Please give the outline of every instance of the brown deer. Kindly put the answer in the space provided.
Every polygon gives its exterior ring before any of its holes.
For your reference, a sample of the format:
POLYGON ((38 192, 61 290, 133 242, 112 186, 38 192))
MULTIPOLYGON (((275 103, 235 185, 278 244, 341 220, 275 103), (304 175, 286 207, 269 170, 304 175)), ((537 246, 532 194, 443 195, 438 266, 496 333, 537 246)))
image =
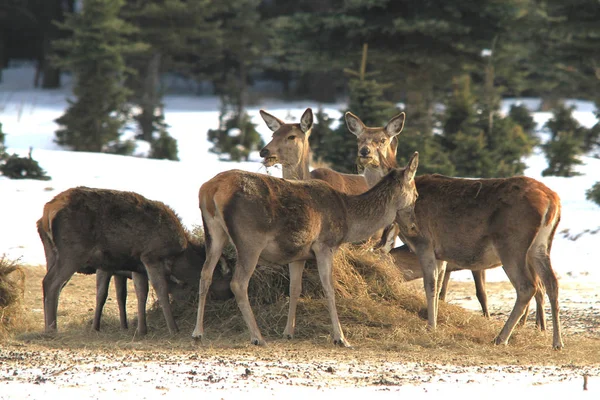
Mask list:
MULTIPOLYGON (((403 224, 399 224, 400 237, 415 254, 422 269, 428 312, 428 324, 433 330, 437 323, 438 296, 448 261, 464 269, 483 270, 502 265, 517 293, 517 299, 506 323, 495 340, 495 344, 506 344, 516 324, 524 314, 532 297, 536 295, 539 307, 543 300, 543 292, 539 288, 541 279, 550 300, 553 323, 553 348, 558 349, 563 347, 559 314, 558 281, 552 268, 549 255, 556 228, 560 220, 561 205, 558 195, 540 182, 528 177, 519 177, 488 179, 470 179, 452 178, 436 174, 419 176, 415 180, 419 198, 415 205, 415 212, 417 219, 418 235, 410 235, 404 230, 403 224)), ((359 138, 359 162, 364 166, 366 179, 374 181, 396 165, 395 151, 385 155, 381 149, 390 148, 383 142, 396 136, 402 114, 392 119, 385 128, 368 128, 357 116, 346 112, 346 122, 349 130, 359 138), (371 147, 369 152, 363 151, 364 146, 371 147)), ((543 318, 543 309, 537 313, 543 318)), ((411 257, 405 253, 403 257, 411 257)))
POLYGON ((203 318, 207 292, 212 279, 213 271, 225 245, 231 240, 237 251, 237 263, 231 282, 231 288, 250 332, 252 344, 259 345, 265 344, 249 304, 247 290, 249 281, 259 260, 280 265, 316 258, 319 273, 326 297, 332 322, 334 343, 344 346, 349 345, 343 334, 336 310, 332 279, 332 261, 334 253, 342 243, 365 239, 394 221, 397 215, 402 215, 403 232, 411 233, 415 230, 413 206, 417 196, 414 185, 414 177, 418 163, 418 153, 414 153, 406 168, 394 169, 369 191, 359 195, 349 195, 336 190, 326 183, 319 180, 298 181, 281 179, 264 175, 235 170, 220 173, 202 185, 199 192, 199 201, 206 241, 206 260, 201 274, 197 322, 192 336, 198 340, 204 335, 203 318))
MULTIPOLYGON (((278 164, 282 165, 282 177, 286 179, 299 180, 318 179, 329 183, 334 189, 347 194, 360 194, 366 192, 369 188, 364 177, 360 175, 345 174, 326 168, 320 168, 309 171, 311 157, 309 139, 313 125, 313 113, 311 108, 307 108, 301 118, 299 123, 287 123, 261 109, 260 113, 267 126, 273 131, 272 139, 260 152, 260 156, 264 158, 263 164, 268 167, 278 164)), ((290 293, 288 317, 284 334, 287 338, 293 338, 294 334, 297 303, 302 290, 302 275, 306 261, 302 260, 293 262, 289 265, 290 273, 290 293)), ((381 237, 381 232, 377 238, 381 237)))
MULTIPOLYGON (((146 333, 145 305, 148 291, 148 276, 156 292, 170 332, 175 333, 178 329, 172 314, 169 299, 169 291, 181 291, 186 283, 197 281, 204 258, 204 248, 191 238, 172 209, 161 202, 149 200, 137 193, 84 187, 75 187, 60 193, 45 205, 42 218, 37 221, 38 232, 44 247, 47 264, 47 272, 43 280, 45 329, 49 333, 57 331, 57 309, 60 292, 75 272, 92 273, 97 270, 112 273, 128 270, 132 272, 138 301, 138 333, 146 333), (176 281, 181 287, 168 285, 176 281)), ((97 306, 97 314, 102 312, 97 306)))

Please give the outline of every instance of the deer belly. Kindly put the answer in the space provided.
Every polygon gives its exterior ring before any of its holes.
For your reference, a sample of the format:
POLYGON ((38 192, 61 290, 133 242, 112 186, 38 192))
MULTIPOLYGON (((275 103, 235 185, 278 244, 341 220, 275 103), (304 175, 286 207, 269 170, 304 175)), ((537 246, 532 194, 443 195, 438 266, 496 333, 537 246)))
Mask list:
POLYGON ((260 258, 271 263, 281 265, 287 264, 294 261, 313 259, 314 255, 309 245, 301 246, 295 246, 290 244, 289 242, 285 243, 278 243, 273 241, 266 246, 261 253, 260 258))

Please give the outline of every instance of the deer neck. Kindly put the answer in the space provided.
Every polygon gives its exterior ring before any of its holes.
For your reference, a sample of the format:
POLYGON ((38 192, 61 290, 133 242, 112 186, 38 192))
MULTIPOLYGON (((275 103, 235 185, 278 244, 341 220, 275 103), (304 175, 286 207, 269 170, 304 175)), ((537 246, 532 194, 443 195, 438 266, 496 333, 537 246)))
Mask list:
POLYGON ((387 155, 383 155, 380 151, 379 156, 380 163, 377 167, 373 166, 369 166, 365 167, 363 174, 369 188, 373 187, 386 175, 393 169, 398 167, 395 152, 392 155, 389 151, 387 155))
POLYGON ((395 194, 395 186, 392 179, 381 179, 374 187, 362 194, 347 197, 347 225, 348 229, 346 234, 345 241, 349 242, 353 242, 365 239, 371 236, 394 221, 398 206, 398 200, 395 194))
POLYGON ((299 180, 306 180, 310 179, 310 172, 309 168, 310 160, 310 149, 307 141, 303 146, 302 151, 302 155, 299 159, 297 163, 291 164, 282 165, 282 176, 284 179, 299 180))

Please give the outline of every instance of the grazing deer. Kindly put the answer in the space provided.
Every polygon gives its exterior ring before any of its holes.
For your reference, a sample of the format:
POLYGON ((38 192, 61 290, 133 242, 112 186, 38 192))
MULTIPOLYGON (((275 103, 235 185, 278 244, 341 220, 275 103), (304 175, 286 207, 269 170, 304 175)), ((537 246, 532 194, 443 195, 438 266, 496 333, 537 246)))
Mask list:
MULTIPOLYGON (((551 265, 549 254, 556 228, 560 220, 560 200, 557 194, 540 182, 528 177, 519 177, 488 179, 470 179, 452 178, 436 174, 419 176, 415 180, 419 198, 415 205, 419 235, 409 235, 399 223, 400 238, 415 254, 422 269, 428 312, 428 325, 435 329, 437 321, 438 297, 447 262, 453 263, 465 269, 480 271, 502 265, 517 293, 517 299, 507 321, 495 340, 495 344, 506 344, 516 324, 524 314, 532 297, 536 295, 539 318, 543 318, 543 293, 540 289, 540 278, 548 294, 551 307, 553 323, 553 348, 558 349, 563 347, 559 315, 558 282, 551 265)), ((351 113, 345 113, 348 129, 359 138, 359 161, 365 168, 365 177, 371 183, 396 166, 395 151, 385 154, 382 149, 389 148, 384 141, 396 136, 404 118, 402 114, 393 118, 385 128, 370 128, 365 126, 360 119, 351 113), (371 148, 369 152, 363 151, 364 146, 371 148)))
MULTIPOLYGON (((101 281, 106 279, 105 270, 111 274, 117 271, 132 271, 136 293, 138 297, 138 334, 144 334, 147 330, 146 326, 145 307, 148 290, 148 276, 156 292, 170 332, 175 333, 178 329, 172 314, 169 299, 169 291, 179 292, 184 288, 170 285, 171 281, 183 286, 198 279, 204 258, 204 248, 191 239, 172 209, 161 202, 149 200, 136 193, 111 190, 76 187, 60 193, 45 205, 42 218, 37 221, 38 232, 43 244, 47 262, 47 272, 43 280, 45 329, 49 333, 57 330, 57 309, 60 292, 75 272, 91 273, 101 271, 101 281)), ((96 316, 101 312, 101 308, 97 307, 96 316)))
POLYGON ((249 304, 247 289, 249 281, 259 260, 280 265, 316 258, 320 278, 324 289, 332 322, 334 343, 344 346, 349 345, 343 334, 337 314, 332 279, 332 265, 334 253, 342 243, 366 239, 377 231, 392 223, 398 214, 402 216, 403 232, 409 233, 415 231, 413 206, 417 196, 414 184, 414 177, 418 164, 418 153, 414 153, 406 168, 394 169, 369 191, 359 195, 349 195, 336 190, 326 183, 319 180, 298 181, 281 179, 264 175, 235 170, 220 173, 202 185, 199 192, 199 203, 202 215, 207 257, 201 274, 197 322, 192 336, 199 339, 204 335, 203 319, 207 293, 215 266, 225 246, 230 239, 237 251, 237 264, 231 282, 231 288, 250 332, 252 344, 259 345, 265 344, 249 304))
MULTIPOLYGON (((369 188, 365 179, 362 175, 357 175, 340 173, 328 168, 320 168, 309 171, 309 166, 311 158, 309 139, 313 125, 313 113, 311 108, 307 108, 302 115, 299 123, 287 123, 261 109, 260 113, 267 126, 273 131, 272 139, 260 152, 260 156, 264 158, 263 164, 267 167, 280 163, 282 167, 282 175, 283 179, 301 180, 318 179, 329 183, 334 189, 347 194, 360 194, 366 192, 369 188)), ((305 264, 304 260, 294 262, 289 265, 290 273, 290 293, 288 317, 284 334, 287 338, 293 338, 294 334, 297 303, 302 290, 302 276, 305 264)))

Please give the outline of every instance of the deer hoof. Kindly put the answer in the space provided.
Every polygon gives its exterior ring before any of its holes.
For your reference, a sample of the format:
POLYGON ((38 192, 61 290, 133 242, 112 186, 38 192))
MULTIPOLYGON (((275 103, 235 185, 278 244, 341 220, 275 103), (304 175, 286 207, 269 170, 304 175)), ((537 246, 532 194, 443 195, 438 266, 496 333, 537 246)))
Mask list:
POLYGON ((493 341, 492 343, 496 345, 506 345, 508 344, 506 340, 502 340, 500 337, 496 337, 493 341))
POLYGON ((563 349, 564 348, 564 344, 561 342, 557 344, 555 344, 553 345, 553 349, 557 351, 559 351, 563 349))
POLYGON ((334 339, 334 342, 333 340, 334 345, 341 347, 350 348, 352 347, 346 339, 342 338, 338 339, 334 339))

